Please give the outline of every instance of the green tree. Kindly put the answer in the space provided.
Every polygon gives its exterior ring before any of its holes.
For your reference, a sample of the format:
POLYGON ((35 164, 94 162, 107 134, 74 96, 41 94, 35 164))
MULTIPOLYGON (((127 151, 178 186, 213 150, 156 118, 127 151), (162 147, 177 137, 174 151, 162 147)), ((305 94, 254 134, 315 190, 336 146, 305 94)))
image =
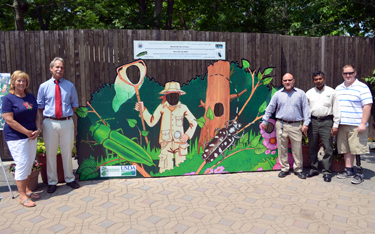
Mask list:
POLYGON ((243 0, 221 0, 217 1, 205 0, 118 0, 112 1, 102 0, 0 0, 0 6, 3 10, 0 14, 0 30, 53 30, 76 29, 155 29, 178 30, 214 31, 233 32, 274 33, 290 35, 313 36, 333 35, 366 36, 373 37, 375 25, 375 4, 373 0, 256 0, 247 1, 243 0))

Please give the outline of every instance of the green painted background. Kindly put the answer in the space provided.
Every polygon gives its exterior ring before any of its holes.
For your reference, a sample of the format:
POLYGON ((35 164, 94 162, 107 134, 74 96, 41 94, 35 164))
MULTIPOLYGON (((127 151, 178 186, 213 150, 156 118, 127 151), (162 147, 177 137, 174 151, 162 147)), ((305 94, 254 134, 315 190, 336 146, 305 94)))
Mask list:
MULTIPOLYGON (((144 168, 151 177, 168 176, 174 176, 194 174, 203 162, 201 155, 203 151, 197 152, 198 139, 202 128, 198 126, 192 139, 188 141, 189 145, 187 160, 174 169, 159 173, 158 165, 160 149, 158 141, 160 129, 160 122, 153 128, 146 126, 148 133, 149 145, 145 145, 144 139, 141 135, 142 126, 139 114, 134 108, 137 101, 136 94, 128 100, 115 112, 112 108, 112 102, 115 95, 114 83, 101 85, 93 95, 90 102, 91 106, 80 107, 78 111, 79 118, 78 123, 77 149, 80 156, 78 161, 80 166, 77 172, 81 180, 98 179, 109 179, 100 177, 100 166, 127 165, 131 163, 113 152, 108 150, 101 144, 97 142, 90 131, 90 127, 96 124, 102 125, 98 115, 107 123, 110 129, 122 134, 133 142, 129 145, 139 144, 152 159, 151 166, 142 163, 144 168), (136 126, 129 124, 129 120, 132 124, 136 122, 136 126), (142 144, 139 143, 142 137, 142 144), (90 112, 94 110, 98 113, 90 112)), ((216 165, 223 157, 218 158, 212 162, 206 164, 199 174, 203 173, 215 165, 208 173, 220 173, 265 170, 271 170, 275 167, 277 156, 277 149, 271 151, 266 148, 259 128, 260 120, 244 130, 244 137, 235 141, 235 148, 229 150, 225 155, 232 155, 216 165)), ((244 126, 253 121, 261 110, 260 115, 264 114, 264 110, 276 89, 269 83, 273 76, 272 68, 264 68, 253 71, 256 85, 261 77, 260 85, 238 119, 244 126)), ((186 105, 197 119, 203 116, 205 111, 200 105, 200 99, 205 103, 207 84, 206 74, 194 78, 187 84, 180 87, 187 94, 180 97, 181 103, 186 105)), ((237 63, 231 63, 231 71, 234 71, 230 78, 239 93, 246 88, 248 90, 239 99, 239 110, 243 107, 252 90, 252 76, 250 72, 250 64, 243 60, 244 67, 239 67, 237 63)), ((150 80, 147 75, 139 92, 141 99, 151 114, 161 102, 159 92, 165 88, 154 80, 150 80)), ((236 114, 237 98, 231 102, 231 119, 235 118, 236 114)), ((185 118, 184 129, 186 130, 189 124, 185 118)), ((231 84, 231 95, 236 93, 231 84)), ((137 172, 137 177, 144 177, 137 172)), ((126 146, 122 150, 127 151, 126 146)))

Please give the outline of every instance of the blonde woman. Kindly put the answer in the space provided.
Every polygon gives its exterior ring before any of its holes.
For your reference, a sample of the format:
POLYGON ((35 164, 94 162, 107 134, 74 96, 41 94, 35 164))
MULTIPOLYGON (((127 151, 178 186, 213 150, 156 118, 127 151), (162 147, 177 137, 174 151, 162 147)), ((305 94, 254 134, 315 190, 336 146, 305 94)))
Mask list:
POLYGON ((35 203, 30 199, 37 199, 41 198, 38 194, 32 193, 28 186, 33 162, 35 159, 36 154, 37 138, 41 131, 40 117, 36 100, 32 94, 28 92, 28 87, 31 82, 27 73, 20 71, 15 71, 11 77, 9 94, 3 97, 2 102, 2 110, 5 121, 4 129, 3 131, 4 137, 16 166, 15 173, 15 179, 19 194, 19 203, 26 207, 34 207, 35 203))

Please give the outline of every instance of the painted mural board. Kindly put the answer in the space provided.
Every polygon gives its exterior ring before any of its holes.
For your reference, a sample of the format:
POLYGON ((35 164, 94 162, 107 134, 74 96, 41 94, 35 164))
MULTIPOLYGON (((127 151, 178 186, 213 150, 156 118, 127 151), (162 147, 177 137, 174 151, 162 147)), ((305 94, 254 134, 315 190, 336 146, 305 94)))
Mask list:
POLYGON ((9 86, 11 75, 10 73, 0 73, 0 130, 3 130, 3 126, 4 128, 5 121, 2 115, 2 98, 9 93, 9 86))
POLYGON ((270 84, 274 67, 252 70, 247 60, 242 60, 243 68, 238 63, 221 60, 207 66, 207 73, 194 77, 186 84, 181 84, 172 80, 163 85, 147 76, 147 64, 141 59, 117 67, 117 76, 111 84, 103 84, 92 95, 92 99, 83 107, 79 107, 76 112, 79 117, 78 124, 77 146, 79 167, 77 171, 81 180, 120 178, 128 178, 172 176, 269 170, 281 169, 278 159, 275 122, 271 118, 266 131, 259 127, 262 116, 272 96, 278 90, 270 84), (132 83, 127 75, 126 70, 132 66, 138 67, 140 76, 137 83, 132 83))
POLYGON ((225 42, 194 41, 140 41, 137 40, 133 41, 134 47, 134 59, 139 59, 178 60, 225 60, 225 48, 225 42))

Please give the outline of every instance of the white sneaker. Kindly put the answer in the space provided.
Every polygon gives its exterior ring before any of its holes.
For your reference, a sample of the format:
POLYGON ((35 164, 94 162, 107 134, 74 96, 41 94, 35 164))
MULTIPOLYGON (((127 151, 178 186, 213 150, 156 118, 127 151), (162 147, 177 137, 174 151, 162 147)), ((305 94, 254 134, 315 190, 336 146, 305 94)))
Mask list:
POLYGON ((351 183, 355 184, 359 184, 363 182, 364 180, 364 176, 363 174, 359 174, 357 173, 353 178, 351 182, 351 183))
POLYGON ((345 171, 341 173, 340 172, 337 176, 337 178, 341 179, 345 179, 351 177, 355 176, 354 175, 354 173, 346 170, 345 168, 345 171))

